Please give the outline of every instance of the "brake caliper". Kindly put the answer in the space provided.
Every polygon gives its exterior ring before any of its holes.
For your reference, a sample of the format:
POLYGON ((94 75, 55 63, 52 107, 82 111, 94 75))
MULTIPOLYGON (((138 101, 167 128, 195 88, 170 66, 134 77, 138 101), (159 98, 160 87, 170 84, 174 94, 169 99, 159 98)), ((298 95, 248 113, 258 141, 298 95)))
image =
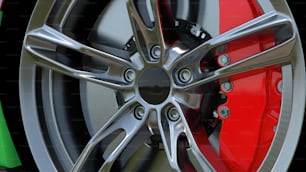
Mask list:
MULTIPOLYGON (((258 169, 264 158, 270 146, 274 136, 277 125, 280 112, 281 99, 282 79, 281 70, 280 66, 272 66, 236 75, 224 80, 220 80, 220 91, 227 96, 227 101, 223 104, 219 106, 217 110, 219 119, 223 121, 219 139, 220 156, 224 162, 231 171, 253 171, 258 169)), ((273 30, 269 30, 256 35, 236 40, 229 43, 224 51, 217 54, 220 67, 226 66, 263 51, 274 46, 275 42, 273 34, 273 30)), ((220 28, 222 33, 250 20, 262 14, 260 7, 255 1, 237 0, 232 1, 220 0, 220 28)))

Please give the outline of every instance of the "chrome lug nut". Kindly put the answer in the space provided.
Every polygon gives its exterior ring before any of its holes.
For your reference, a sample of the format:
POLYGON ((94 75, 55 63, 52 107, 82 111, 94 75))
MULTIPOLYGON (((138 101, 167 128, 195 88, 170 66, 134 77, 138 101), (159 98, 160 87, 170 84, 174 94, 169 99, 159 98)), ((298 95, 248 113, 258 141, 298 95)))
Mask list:
POLYGON ((230 114, 230 109, 226 106, 222 106, 218 108, 218 113, 221 118, 228 118, 230 114))
POLYGON ((174 122, 178 120, 180 117, 179 113, 175 107, 172 107, 168 110, 167 115, 169 119, 170 120, 174 122))
POLYGON ((156 45, 152 47, 150 51, 151 57, 156 60, 160 58, 161 54, 161 49, 159 45, 156 45))
POLYGON ((135 80, 136 76, 136 75, 135 71, 131 69, 127 69, 124 73, 124 79, 128 82, 133 82, 135 80))
POLYGON ((225 82, 221 84, 221 87, 222 91, 226 92, 230 92, 233 88, 233 86, 232 82, 228 81, 229 82, 225 82))
POLYGON ((192 77, 192 73, 189 69, 185 68, 185 69, 180 70, 178 76, 179 80, 183 83, 189 83, 187 82, 191 81, 192 77))
POLYGON ((145 110, 143 106, 137 106, 134 111, 134 115, 136 119, 141 120, 143 117, 145 113, 145 110))
POLYGON ((230 63, 230 56, 226 54, 223 54, 219 56, 218 59, 218 64, 223 67, 229 65, 230 63))

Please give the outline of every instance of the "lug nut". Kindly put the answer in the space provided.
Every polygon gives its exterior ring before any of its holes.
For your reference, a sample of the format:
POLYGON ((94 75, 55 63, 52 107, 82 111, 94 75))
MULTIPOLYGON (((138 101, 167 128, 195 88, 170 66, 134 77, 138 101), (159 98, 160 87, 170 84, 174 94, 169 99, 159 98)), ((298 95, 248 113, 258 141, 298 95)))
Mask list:
POLYGON ((145 110, 143 106, 137 106, 134 111, 134 115, 136 119, 141 120, 143 117, 145 113, 145 110))
POLYGON ((192 74, 190 70, 186 68, 181 70, 180 70, 178 75, 179 79, 182 83, 186 83, 190 81, 192 78, 192 74))
POLYGON ((225 54, 223 54, 219 56, 218 59, 218 64, 223 67, 229 65, 230 63, 230 59, 229 55, 225 54))
POLYGON ((179 113, 175 107, 172 107, 168 110, 167 115, 169 119, 170 120, 174 122, 178 120, 180 117, 179 113))
POLYGON ((229 81, 227 82, 225 82, 221 84, 221 87, 222 91, 226 92, 230 92, 233 88, 233 84, 229 81))
POLYGON ((230 113, 230 109, 226 106, 222 106, 218 108, 218 113, 221 118, 225 118, 224 119, 229 117, 230 113))
POLYGON ((131 69, 127 69, 124 73, 124 78, 127 82, 131 82, 135 80, 136 76, 136 75, 135 71, 131 69))
POLYGON ((159 45, 156 45, 152 47, 150 53, 152 58, 156 60, 160 58, 161 54, 161 49, 159 45))

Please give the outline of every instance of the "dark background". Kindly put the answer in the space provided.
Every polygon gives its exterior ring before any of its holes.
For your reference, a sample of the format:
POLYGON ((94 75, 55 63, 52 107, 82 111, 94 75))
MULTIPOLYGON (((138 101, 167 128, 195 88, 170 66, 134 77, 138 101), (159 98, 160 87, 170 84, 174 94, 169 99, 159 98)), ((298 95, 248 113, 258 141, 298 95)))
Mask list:
MULTIPOLYGON (((4 13, 1 27, 0 28, 0 54, 1 52, 0 61, 0 98, 6 117, 15 145, 16 144, 19 154, 24 166, 21 168, 9 171, 37 171, 26 141, 23 130, 19 104, 18 91, 18 78, 20 54, 22 42, 27 24, 36 1, 32 0, 6 0, 4 6, 4 13)), ((296 21, 299 29, 302 42, 304 49, 306 49, 306 0, 288 0, 288 2, 296 21)), ((304 127, 301 135, 301 139, 293 161, 289 171, 306 171, 306 144, 305 140, 306 136, 306 124, 304 119, 304 127)))

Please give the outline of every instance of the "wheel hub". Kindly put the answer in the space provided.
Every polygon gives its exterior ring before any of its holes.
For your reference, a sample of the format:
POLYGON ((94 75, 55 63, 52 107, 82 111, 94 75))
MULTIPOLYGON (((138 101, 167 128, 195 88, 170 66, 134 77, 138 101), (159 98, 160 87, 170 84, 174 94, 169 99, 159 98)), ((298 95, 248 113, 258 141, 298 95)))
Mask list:
POLYGON ((139 80, 138 85, 139 92, 141 96, 147 103, 151 104, 156 105, 160 104, 166 100, 169 95, 170 89, 170 80, 168 76, 165 71, 159 68, 155 67, 148 69, 144 71, 139 80))

